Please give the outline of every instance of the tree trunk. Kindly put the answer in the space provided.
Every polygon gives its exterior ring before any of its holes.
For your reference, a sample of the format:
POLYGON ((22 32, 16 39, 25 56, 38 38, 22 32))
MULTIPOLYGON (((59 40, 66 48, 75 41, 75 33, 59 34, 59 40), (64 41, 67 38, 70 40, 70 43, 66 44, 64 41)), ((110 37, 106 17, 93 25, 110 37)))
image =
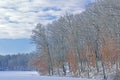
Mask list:
POLYGON ((106 77, 105 69, 103 61, 101 61, 103 72, 104 79, 107 80, 107 75, 106 77))

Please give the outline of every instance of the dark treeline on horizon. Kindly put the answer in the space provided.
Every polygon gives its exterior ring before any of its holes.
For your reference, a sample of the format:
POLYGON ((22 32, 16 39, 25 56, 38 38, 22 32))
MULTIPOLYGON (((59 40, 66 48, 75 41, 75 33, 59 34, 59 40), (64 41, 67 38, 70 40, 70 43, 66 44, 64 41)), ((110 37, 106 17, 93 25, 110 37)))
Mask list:
POLYGON ((31 68, 30 62, 33 58, 35 55, 36 54, 31 54, 33 53, 29 54, 22 54, 8 55, 3 55, 5 56, 1 55, 0 56, 0 71, 31 71, 36 69, 32 67, 31 68))

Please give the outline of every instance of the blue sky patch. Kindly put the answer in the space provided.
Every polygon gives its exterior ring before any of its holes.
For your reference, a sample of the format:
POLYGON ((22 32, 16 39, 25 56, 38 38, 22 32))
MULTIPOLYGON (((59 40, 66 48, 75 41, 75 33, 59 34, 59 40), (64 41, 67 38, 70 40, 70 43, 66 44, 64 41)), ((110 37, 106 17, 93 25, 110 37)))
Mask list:
POLYGON ((51 10, 56 11, 61 11, 61 9, 60 8, 52 7, 47 7, 43 9, 43 11, 47 11, 51 10))
POLYGON ((31 52, 35 50, 35 45, 32 44, 30 39, 0 39, 0 54, 6 55, 7 54, 12 54, 23 53, 27 53, 31 52))

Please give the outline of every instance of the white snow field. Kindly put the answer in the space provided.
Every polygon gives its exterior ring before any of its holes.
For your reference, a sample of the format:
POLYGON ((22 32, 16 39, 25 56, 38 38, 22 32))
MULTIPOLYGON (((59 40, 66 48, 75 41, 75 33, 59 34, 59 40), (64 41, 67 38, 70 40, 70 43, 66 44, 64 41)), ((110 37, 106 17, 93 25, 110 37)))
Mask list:
MULTIPOLYGON (((37 72, 23 71, 1 71, 0 74, 0 80, 94 80, 96 79, 92 79, 78 78, 64 77, 56 77, 44 76, 40 76, 37 72)), ((98 80, 98 79, 97 78, 97 80, 98 80)))

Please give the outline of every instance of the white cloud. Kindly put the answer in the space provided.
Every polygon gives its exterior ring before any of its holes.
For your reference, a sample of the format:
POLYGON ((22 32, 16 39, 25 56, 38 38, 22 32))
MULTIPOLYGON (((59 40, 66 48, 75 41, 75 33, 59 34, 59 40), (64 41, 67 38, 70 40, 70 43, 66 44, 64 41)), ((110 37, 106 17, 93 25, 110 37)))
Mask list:
POLYGON ((0 38, 29 38, 32 32, 32 29, 36 26, 34 25, 40 22, 44 24, 46 24, 50 22, 66 12, 66 11, 71 12, 77 13, 82 11, 84 10, 81 5, 84 3, 84 0, 0 0, 0 38))

